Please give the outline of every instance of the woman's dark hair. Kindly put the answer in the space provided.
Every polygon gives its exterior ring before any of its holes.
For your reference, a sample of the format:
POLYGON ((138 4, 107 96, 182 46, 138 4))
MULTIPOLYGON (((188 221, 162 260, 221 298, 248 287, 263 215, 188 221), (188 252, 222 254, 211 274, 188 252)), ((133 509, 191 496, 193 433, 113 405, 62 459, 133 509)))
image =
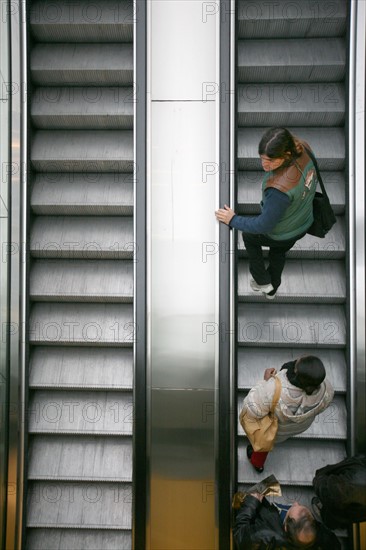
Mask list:
POLYGON ((259 155, 265 155, 269 158, 283 158, 288 159, 288 163, 301 156, 301 151, 299 152, 296 138, 285 128, 279 127, 273 127, 266 131, 260 141, 258 148, 259 155))
POLYGON ((309 396, 314 390, 318 388, 325 378, 326 374, 325 368, 321 360, 315 356, 310 355, 299 358, 295 365, 296 371, 296 377, 301 386, 309 396))

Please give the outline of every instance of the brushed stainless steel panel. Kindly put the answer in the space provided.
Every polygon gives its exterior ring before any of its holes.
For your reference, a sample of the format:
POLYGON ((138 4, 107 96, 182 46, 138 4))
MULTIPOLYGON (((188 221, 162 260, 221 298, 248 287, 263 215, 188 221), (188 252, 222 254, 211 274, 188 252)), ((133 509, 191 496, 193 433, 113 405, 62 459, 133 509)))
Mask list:
POLYGON ((218 83, 216 51, 218 36, 217 22, 219 15, 219 5, 215 2, 210 4, 201 0, 188 3, 184 0, 177 0, 170 2, 163 0, 154 0, 151 4, 151 19, 152 29, 159 29, 156 33, 152 35, 151 50, 151 97, 153 101, 215 100, 218 93, 218 83))
POLYGON ((204 169, 207 163, 217 163, 218 107, 213 96, 207 102, 202 101, 202 83, 217 81, 218 39, 218 16, 212 16, 204 23, 202 15, 207 6, 204 2, 167 2, 159 0, 148 4, 148 55, 151 63, 148 68, 148 83, 152 101, 148 107, 148 199, 148 213, 150 246, 148 260, 149 292, 148 296, 149 344, 150 426, 150 502, 147 543, 149 549, 215 548, 215 464, 214 431, 216 339, 202 339, 203 323, 216 324, 217 257, 205 262, 202 254, 203 245, 217 241, 217 226, 214 216, 217 197, 217 175, 207 177, 204 169))
POLYGON ((203 177, 202 171, 205 160, 211 158, 215 150, 215 106, 212 102, 204 105, 193 103, 154 103, 152 109, 153 139, 155 144, 152 154, 153 175, 152 188, 152 283, 152 348, 153 358, 152 387, 189 388, 210 389, 214 382, 214 339, 204 338, 205 327, 215 323, 215 256, 205 256, 206 247, 215 240, 216 223, 213 213, 215 209, 215 180, 203 177), (168 167, 166 158, 171 158, 168 167))
POLYGON ((349 142, 349 164, 348 168, 350 179, 348 191, 349 209, 349 221, 348 225, 350 258, 349 265, 350 317, 350 411, 351 418, 350 425, 350 452, 365 452, 366 448, 366 404, 365 391, 366 387, 365 364, 365 157, 364 153, 365 147, 365 76, 366 72, 365 45, 365 37, 366 11, 364 2, 352 3, 350 17, 350 46, 349 85, 350 89, 348 138, 349 142))
POLYGON ((6 166, 15 168, 3 176, 9 185, 9 202, 8 207, 10 218, 8 241, 11 247, 15 252, 6 261, 10 281, 7 322, 4 328, 3 341, 8 347, 8 359, 9 371, 8 376, 9 392, 7 398, 10 408, 8 420, 7 471, 7 500, 5 546, 15 550, 21 550, 23 546, 23 516, 25 452, 26 352, 26 339, 27 303, 26 291, 28 266, 26 260, 26 252, 28 244, 27 209, 27 179, 28 157, 27 120, 27 44, 26 27, 27 15, 25 2, 2 3, 2 19, 8 24, 9 40, 5 52, 9 60, 9 73, 6 77, 9 88, 9 105, 10 133, 6 138, 10 148, 8 160, 9 164, 2 164, 3 170, 6 166))

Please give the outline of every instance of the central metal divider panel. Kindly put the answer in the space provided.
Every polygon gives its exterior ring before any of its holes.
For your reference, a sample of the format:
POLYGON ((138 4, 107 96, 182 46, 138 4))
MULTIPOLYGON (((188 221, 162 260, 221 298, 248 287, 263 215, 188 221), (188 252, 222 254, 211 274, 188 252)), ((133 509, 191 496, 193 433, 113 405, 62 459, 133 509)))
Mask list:
POLYGON ((217 327, 217 306, 218 256, 211 253, 219 233, 214 214, 218 194, 218 94, 206 94, 218 80, 219 16, 205 12, 206 2, 164 1, 149 2, 147 19, 148 77, 148 104, 147 108, 148 140, 147 184, 148 214, 148 333, 148 389, 150 417, 148 421, 150 474, 150 506, 148 516, 147 547, 151 549, 213 549, 217 547, 215 520, 215 380, 217 360, 217 338, 213 337, 217 327))

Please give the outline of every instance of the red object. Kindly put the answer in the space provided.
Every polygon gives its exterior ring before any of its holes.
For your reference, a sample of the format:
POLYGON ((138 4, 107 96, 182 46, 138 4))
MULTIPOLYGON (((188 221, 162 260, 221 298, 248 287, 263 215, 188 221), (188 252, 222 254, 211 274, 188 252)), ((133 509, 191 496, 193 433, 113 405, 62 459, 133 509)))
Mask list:
POLYGON ((265 463, 268 453, 269 452, 257 452, 253 451, 250 460, 251 464, 256 467, 259 468, 263 467, 265 463))

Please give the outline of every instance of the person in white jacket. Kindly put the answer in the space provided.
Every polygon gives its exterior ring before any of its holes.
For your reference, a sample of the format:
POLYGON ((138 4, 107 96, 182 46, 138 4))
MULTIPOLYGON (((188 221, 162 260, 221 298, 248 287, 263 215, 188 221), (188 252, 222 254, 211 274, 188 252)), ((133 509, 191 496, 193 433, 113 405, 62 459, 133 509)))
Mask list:
MULTIPOLYGON (((333 388, 326 376, 326 372, 323 363, 319 358, 309 355, 284 364, 278 373, 274 368, 265 369, 264 379, 253 387, 244 400, 241 414, 245 413, 254 420, 266 416, 270 410, 275 390, 275 375, 279 378, 282 386, 279 400, 275 409, 275 414, 278 419, 278 430, 276 435, 275 444, 283 442, 290 437, 301 433, 308 429, 317 415, 324 411, 332 401, 334 394, 333 388)), ((268 452, 255 452, 250 444, 247 447, 247 457, 258 473, 263 471, 268 452)))

